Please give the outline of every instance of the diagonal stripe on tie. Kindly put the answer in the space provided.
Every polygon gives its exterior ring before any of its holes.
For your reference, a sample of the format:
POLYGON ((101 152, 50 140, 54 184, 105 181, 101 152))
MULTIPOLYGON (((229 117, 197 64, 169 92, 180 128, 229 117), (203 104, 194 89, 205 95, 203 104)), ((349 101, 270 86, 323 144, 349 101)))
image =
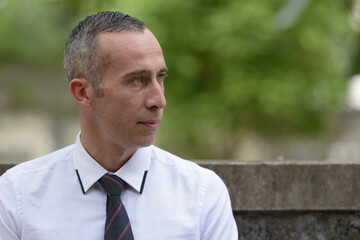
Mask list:
POLYGON ((110 221, 107 226, 105 230, 105 234, 106 234, 112 224, 114 220, 117 216, 121 210, 123 205, 121 204, 123 203, 121 203, 118 209, 111 218, 110 221))
POLYGON ((108 198, 107 201, 106 221, 105 223, 104 240, 134 240, 130 222, 126 211, 120 198, 121 194, 125 187, 126 183, 121 179, 115 175, 105 174, 99 181, 99 182, 107 193, 108 198))
POLYGON ((126 227, 123 232, 118 239, 118 240, 123 239, 124 236, 127 232, 130 227, 130 221, 126 227))

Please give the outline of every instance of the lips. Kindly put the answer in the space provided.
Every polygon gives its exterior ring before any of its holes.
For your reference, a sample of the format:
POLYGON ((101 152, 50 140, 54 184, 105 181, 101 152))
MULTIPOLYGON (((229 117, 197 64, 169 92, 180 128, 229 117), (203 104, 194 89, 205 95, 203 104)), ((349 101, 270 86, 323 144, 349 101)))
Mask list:
POLYGON ((157 129, 160 123, 160 120, 148 120, 144 121, 139 121, 138 123, 142 125, 153 129, 157 129))

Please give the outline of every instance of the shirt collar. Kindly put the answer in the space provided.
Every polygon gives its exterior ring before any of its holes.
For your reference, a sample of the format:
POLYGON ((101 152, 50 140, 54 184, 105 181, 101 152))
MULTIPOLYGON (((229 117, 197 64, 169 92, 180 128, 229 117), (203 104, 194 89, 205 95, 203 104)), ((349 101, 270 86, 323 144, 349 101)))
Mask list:
MULTIPOLYGON (((74 166, 78 176, 80 184, 84 194, 90 189, 92 185, 98 181, 103 175, 107 173, 107 170, 102 167, 99 163, 90 156, 83 146, 80 139, 80 133, 79 133, 75 142, 73 156, 74 166)), ((147 172, 149 170, 151 159, 151 147, 145 147, 143 148, 139 148, 134 154, 117 172, 113 173, 125 181, 129 185, 139 193, 141 194, 143 189, 146 178, 147 172)))

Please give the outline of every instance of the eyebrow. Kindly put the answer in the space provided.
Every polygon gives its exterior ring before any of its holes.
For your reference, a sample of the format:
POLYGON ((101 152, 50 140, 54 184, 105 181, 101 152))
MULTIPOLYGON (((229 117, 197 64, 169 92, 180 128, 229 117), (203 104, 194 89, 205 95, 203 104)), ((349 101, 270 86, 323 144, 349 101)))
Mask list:
POLYGON ((165 67, 163 68, 158 72, 167 72, 169 70, 167 69, 169 68, 165 67))
MULTIPOLYGON (((149 72, 149 70, 136 70, 132 72, 130 72, 124 75, 125 78, 130 77, 136 75, 138 75, 149 72)), ((169 68, 165 67, 159 70, 161 71, 158 72, 166 72, 169 70, 167 69, 169 68)))

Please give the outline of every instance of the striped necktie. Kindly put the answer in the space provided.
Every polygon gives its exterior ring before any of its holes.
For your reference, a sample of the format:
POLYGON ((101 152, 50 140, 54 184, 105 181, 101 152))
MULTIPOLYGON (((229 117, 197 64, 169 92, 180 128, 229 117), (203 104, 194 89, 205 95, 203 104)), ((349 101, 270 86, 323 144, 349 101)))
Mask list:
POLYGON ((130 222, 128 216, 120 198, 121 194, 125 187, 126 183, 120 178, 114 175, 111 175, 107 173, 99 180, 99 182, 107 193, 107 203, 106 218, 104 238, 106 240, 134 240, 133 234, 131 228, 130 222))

